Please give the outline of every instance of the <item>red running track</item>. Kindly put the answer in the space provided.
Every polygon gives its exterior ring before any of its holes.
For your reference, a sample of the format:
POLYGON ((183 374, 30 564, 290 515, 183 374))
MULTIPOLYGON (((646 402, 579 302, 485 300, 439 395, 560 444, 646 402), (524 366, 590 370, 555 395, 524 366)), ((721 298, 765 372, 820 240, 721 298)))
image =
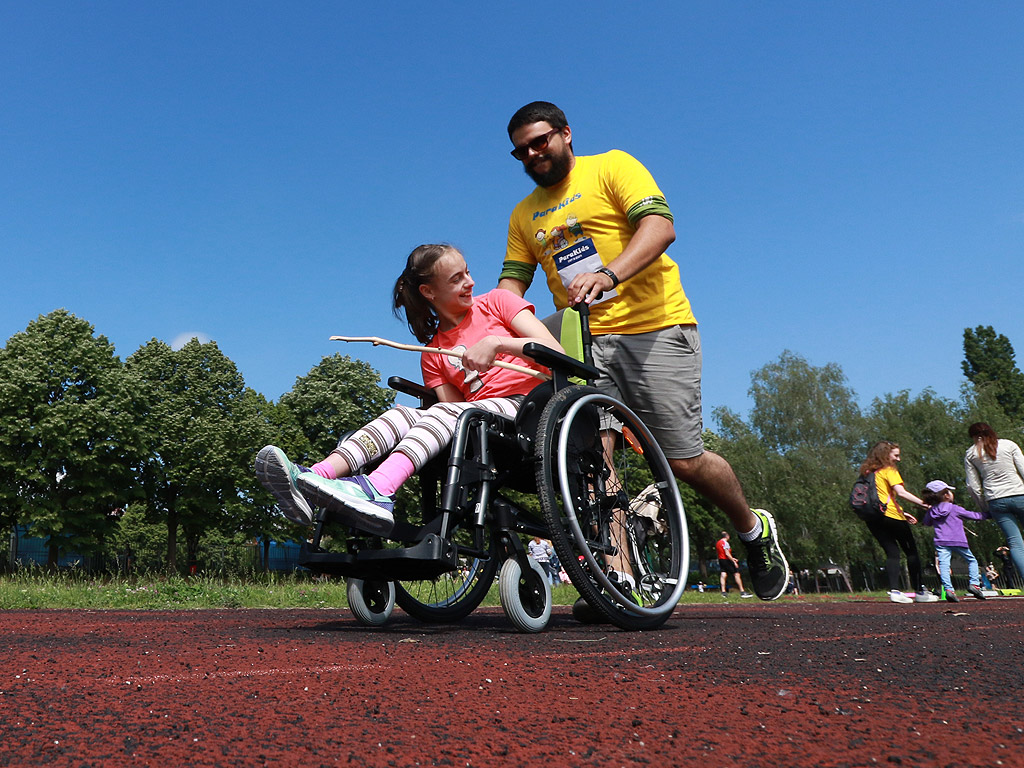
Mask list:
POLYGON ((575 623, 565 608, 557 609, 546 633, 519 635, 498 609, 483 609, 458 625, 425 626, 396 611, 390 625, 376 631, 359 627, 346 611, 232 610, 181 612, 15 611, 0 613, 4 665, 0 674, 0 765, 109 766, 506 766, 681 766, 1024 766, 1021 701, 1024 684, 1024 600, 993 599, 952 604, 896 605, 886 602, 753 602, 680 607, 662 630, 640 634, 575 623))

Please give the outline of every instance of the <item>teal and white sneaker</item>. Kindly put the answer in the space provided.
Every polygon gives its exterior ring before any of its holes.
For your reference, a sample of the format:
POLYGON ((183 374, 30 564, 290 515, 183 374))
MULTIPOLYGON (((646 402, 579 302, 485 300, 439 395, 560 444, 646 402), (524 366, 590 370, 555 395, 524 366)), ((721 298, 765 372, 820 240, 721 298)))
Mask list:
POLYGON ((768 601, 777 599, 783 594, 788 583, 789 571, 788 564, 779 544, 774 517, 768 511, 761 509, 750 510, 760 519, 763 529, 761 536, 754 541, 744 542, 747 550, 747 561, 754 593, 761 599, 768 601))
POLYGON ((379 493, 364 475, 334 479, 327 479, 311 472, 300 475, 297 479, 297 483, 302 492, 316 505, 324 507, 350 525, 370 533, 383 536, 389 534, 394 525, 394 499, 379 493))
POLYGON ((261 483, 274 497, 286 518, 299 525, 310 526, 313 521, 313 510, 296 485, 296 478, 301 474, 313 474, 291 462, 282 450, 271 444, 258 451, 255 461, 254 469, 257 477, 261 483))

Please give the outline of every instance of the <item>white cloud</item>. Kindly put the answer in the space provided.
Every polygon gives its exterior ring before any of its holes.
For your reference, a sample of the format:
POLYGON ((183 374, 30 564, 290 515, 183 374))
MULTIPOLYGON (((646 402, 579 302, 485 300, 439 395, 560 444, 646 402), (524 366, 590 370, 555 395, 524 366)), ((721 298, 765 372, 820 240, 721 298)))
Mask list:
POLYGON ((176 351, 181 349, 185 345, 192 339, 195 338, 202 344, 208 343, 212 340, 210 336, 202 332, 185 332, 177 335, 170 343, 171 348, 176 351))

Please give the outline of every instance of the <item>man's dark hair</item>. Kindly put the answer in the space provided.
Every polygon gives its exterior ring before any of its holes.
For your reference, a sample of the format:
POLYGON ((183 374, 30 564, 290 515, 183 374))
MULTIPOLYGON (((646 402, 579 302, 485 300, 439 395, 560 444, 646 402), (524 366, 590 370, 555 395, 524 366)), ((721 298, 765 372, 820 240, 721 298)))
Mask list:
POLYGON ((510 138, 514 132, 523 126, 539 122, 546 122, 554 129, 562 129, 568 126, 568 122, 562 110, 552 103, 543 101, 534 101, 520 108, 512 117, 508 125, 508 134, 510 138))

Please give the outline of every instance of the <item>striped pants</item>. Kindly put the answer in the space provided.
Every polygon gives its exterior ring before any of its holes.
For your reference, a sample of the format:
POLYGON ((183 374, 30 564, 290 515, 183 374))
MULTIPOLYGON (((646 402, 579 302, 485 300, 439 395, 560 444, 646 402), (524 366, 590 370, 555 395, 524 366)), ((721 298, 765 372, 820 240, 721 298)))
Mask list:
POLYGON ((453 439, 458 417, 469 408, 477 408, 514 418, 522 401, 522 395, 506 398, 494 398, 471 402, 438 403, 424 410, 398 405, 346 438, 342 439, 333 453, 337 453, 345 460, 353 474, 359 473, 365 465, 382 457, 394 450, 404 454, 413 464, 417 472, 431 459, 437 456, 453 439))

